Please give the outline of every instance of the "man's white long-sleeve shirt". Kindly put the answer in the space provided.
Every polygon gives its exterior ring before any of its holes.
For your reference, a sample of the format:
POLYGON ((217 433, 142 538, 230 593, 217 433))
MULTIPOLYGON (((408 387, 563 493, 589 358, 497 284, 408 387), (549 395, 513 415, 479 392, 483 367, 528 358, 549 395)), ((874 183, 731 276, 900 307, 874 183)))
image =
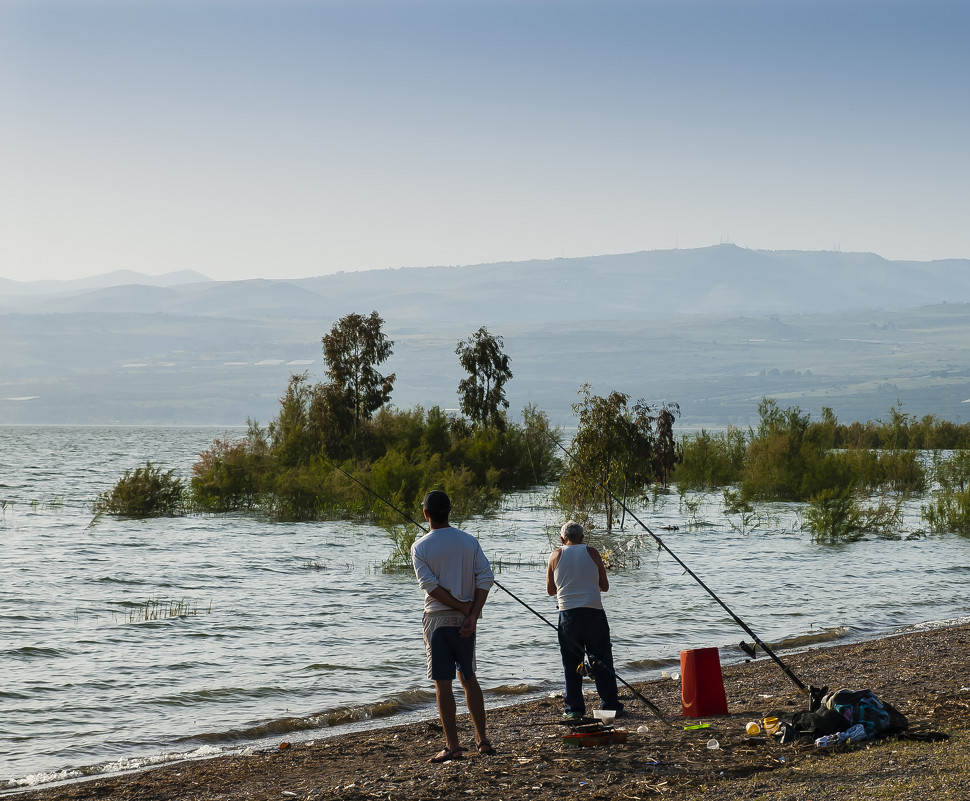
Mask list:
POLYGON ((433 529, 414 543, 411 554, 415 572, 420 588, 426 593, 424 610, 426 614, 456 611, 426 594, 440 586, 461 602, 473 601, 477 589, 490 589, 494 580, 494 575, 477 539, 456 527, 433 529))

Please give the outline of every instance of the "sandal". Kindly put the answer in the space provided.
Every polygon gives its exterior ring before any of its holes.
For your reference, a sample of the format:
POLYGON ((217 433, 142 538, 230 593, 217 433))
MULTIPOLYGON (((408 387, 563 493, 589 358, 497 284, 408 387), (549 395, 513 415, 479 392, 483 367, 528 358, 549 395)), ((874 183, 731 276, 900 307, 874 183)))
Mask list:
POLYGON ((488 739, 484 739, 477 744, 478 750, 481 755, 487 755, 489 756, 498 754, 497 752, 488 739))
POLYGON ((451 761, 464 759, 463 752, 465 749, 461 747, 450 749, 446 747, 432 757, 428 759, 428 763, 443 763, 451 761))

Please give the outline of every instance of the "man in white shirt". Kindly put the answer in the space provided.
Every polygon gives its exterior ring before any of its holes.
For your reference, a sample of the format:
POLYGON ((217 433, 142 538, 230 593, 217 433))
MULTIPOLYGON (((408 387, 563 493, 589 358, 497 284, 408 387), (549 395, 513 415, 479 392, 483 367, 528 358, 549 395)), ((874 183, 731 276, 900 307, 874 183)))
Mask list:
POLYGON ((617 679, 614 670, 609 626, 600 593, 608 591, 609 583, 604 562, 597 549, 583 544, 584 528, 578 522, 570 521, 562 526, 560 536, 562 547, 551 553, 547 567, 547 594, 557 596, 559 615, 558 635, 565 676, 565 719, 581 720, 585 715, 581 668, 588 653, 591 658, 595 683, 604 710, 615 710, 619 716, 623 713, 623 706, 618 699, 617 679))
POLYGON ((412 545, 412 560, 419 585, 426 593, 423 620, 423 626, 429 678, 434 682, 438 710, 445 736, 445 748, 431 758, 429 762, 444 762, 464 758, 458 735, 453 681, 457 671, 464 690, 466 703, 474 724, 479 754, 495 754, 494 750, 486 735, 486 720, 483 693, 476 676, 475 637, 477 622, 494 579, 493 573, 477 539, 449 524, 450 500, 443 491, 433 491, 426 494, 422 506, 431 531, 412 545))

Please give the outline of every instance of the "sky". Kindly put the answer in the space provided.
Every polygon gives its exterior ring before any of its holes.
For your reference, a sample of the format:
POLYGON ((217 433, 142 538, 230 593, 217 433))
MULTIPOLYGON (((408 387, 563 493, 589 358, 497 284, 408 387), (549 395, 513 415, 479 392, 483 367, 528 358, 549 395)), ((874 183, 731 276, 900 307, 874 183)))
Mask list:
POLYGON ((191 269, 218 280, 306 277, 359 269, 488 263, 733 244, 752 249, 870 251, 894 260, 970 259, 970 3, 959 0, 225 0, 0 0, 0 277, 17 280, 80 278, 126 268, 151 275, 191 269))

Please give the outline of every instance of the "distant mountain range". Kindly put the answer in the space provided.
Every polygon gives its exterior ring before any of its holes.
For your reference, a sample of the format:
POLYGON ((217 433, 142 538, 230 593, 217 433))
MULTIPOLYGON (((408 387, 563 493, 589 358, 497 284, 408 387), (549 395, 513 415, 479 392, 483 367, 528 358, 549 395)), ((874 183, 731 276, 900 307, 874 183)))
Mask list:
POLYGON ((164 287, 211 281, 208 277, 194 271, 186 270, 151 276, 128 270, 119 270, 86 278, 66 280, 43 280, 23 282, 0 278, 0 298, 11 296, 61 294, 130 285, 138 285, 164 287))
POLYGON ((274 415, 290 374, 308 370, 315 381, 325 378, 319 338, 345 313, 379 311, 396 346, 386 369, 397 373, 394 404, 454 407, 460 371, 454 345, 483 325, 504 338, 514 376, 508 387, 513 414, 530 401, 549 412, 557 423, 570 425, 578 388, 588 380, 597 394, 617 389, 649 401, 679 401, 687 424, 748 424, 765 394, 816 412, 824 404, 853 419, 881 416, 899 399, 911 413, 931 413, 954 419, 970 408, 970 261, 899 262, 866 253, 757 251, 722 245, 710 248, 466 266, 387 269, 307 278, 219 282, 189 271, 151 277, 123 271, 74 282, 0 282, 0 423, 172 423, 242 425, 250 416, 265 422, 274 415))
POLYGON ((573 318, 610 320, 655 318, 686 314, 788 314, 902 308, 941 302, 970 302, 970 260, 961 259, 926 262, 889 261, 871 253, 764 251, 721 245, 703 249, 638 252, 630 254, 452 267, 403 268, 340 273, 312 278, 216 282, 190 271, 152 277, 121 271, 80 281, 20 283, 0 280, 0 308, 12 311, 54 313, 147 313, 335 319, 350 310, 379 310, 386 320, 424 320, 433 307, 436 319, 454 321, 477 319, 486 324, 524 323, 573 318))

